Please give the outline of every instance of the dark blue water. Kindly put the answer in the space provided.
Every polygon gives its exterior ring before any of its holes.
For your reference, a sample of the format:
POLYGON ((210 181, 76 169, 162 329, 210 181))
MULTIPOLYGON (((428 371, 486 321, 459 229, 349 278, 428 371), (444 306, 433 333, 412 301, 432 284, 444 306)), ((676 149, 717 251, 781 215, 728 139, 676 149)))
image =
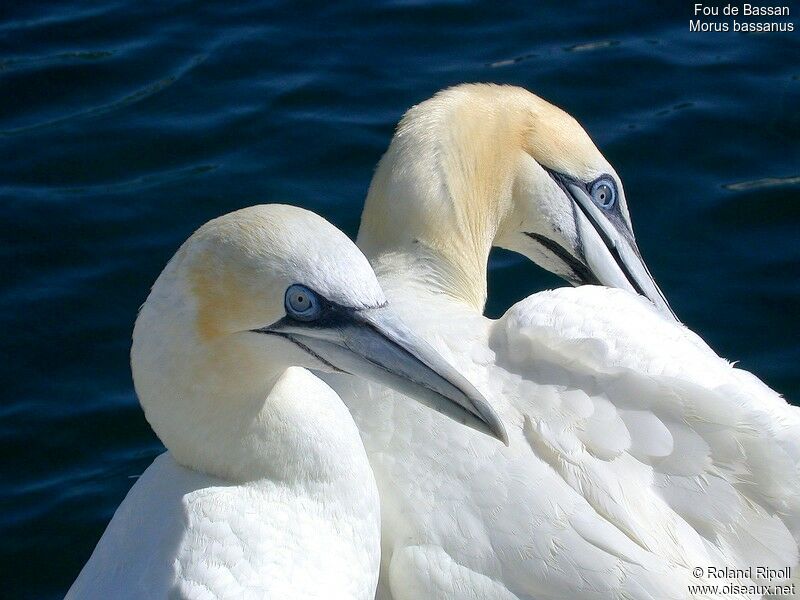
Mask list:
MULTIPOLYGON (((624 179, 640 247, 679 316, 723 355, 740 361, 790 398, 800 399, 800 232, 800 33, 747 35, 689 33, 690 2, 600 3, 343 2, 320 5, 292 2, 119 2, 4 3, 0 11, 0 216, 2 265, 0 295, 0 390, 0 579, 5 597, 57 597, 65 591, 89 555, 118 503, 161 447, 145 421, 133 393, 128 362, 130 335, 137 308, 166 261, 192 230, 211 217, 250 204, 283 200, 316 210, 353 236, 371 173, 403 111, 443 87, 465 81, 508 82, 528 87, 565 108, 582 122, 624 179)), ((489 313, 495 315, 529 292, 561 283, 512 255, 498 252, 492 265, 489 313)))

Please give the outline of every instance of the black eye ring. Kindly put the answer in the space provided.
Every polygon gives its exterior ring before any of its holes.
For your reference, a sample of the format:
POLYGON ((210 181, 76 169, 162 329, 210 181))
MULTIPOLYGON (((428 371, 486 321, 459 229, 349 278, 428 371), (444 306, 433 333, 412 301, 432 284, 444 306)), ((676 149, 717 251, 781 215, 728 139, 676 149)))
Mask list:
POLYGON ((604 175, 597 179, 590 187, 590 194, 594 202, 600 207, 607 210, 612 208, 615 204, 617 200, 617 191, 615 182, 610 176, 604 175))
POLYGON ((305 286, 298 284, 293 284, 287 288, 285 295, 285 309, 288 316, 301 321, 312 321, 319 316, 321 309, 321 304, 317 294, 305 286))

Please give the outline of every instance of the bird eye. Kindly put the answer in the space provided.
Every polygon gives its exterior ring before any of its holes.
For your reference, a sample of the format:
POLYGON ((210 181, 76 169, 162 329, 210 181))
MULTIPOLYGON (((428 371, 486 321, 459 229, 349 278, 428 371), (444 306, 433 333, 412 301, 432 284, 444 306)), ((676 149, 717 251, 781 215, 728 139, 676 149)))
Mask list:
POLYGON ((285 308, 288 315, 298 320, 305 321, 310 321, 315 319, 319 316, 320 310, 320 303, 316 294, 312 291, 304 286, 298 284, 294 284, 287 288, 285 295, 285 308))
POLYGON ((590 191, 592 198, 596 204, 605 209, 610 209, 615 204, 617 195, 615 183, 609 176, 603 176, 594 182, 591 187, 590 191))

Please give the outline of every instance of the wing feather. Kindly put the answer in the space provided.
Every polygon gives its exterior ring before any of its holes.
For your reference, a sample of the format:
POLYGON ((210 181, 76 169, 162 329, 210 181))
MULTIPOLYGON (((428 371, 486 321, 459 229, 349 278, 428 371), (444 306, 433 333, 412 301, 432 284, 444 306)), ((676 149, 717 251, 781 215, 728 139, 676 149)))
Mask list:
POLYGON ((515 398, 518 410, 530 421, 525 433, 534 452, 552 466, 601 515, 640 546, 685 565, 705 564, 709 556, 728 566, 797 566, 800 505, 800 412, 755 377, 716 355, 701 339, 681 325, 662 318, 648 302, 627 292, 596 287, 541 292, 515 305, 492 328, 490 343, 498 365, 522 381, 515 398))

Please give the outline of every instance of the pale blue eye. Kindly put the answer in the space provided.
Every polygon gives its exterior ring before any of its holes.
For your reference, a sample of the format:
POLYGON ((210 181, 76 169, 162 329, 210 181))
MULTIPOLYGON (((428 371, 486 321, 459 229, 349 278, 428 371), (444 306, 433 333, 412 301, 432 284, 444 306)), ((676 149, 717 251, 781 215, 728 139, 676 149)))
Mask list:
POLYGON ((605 209, 609 209, 613 207, 617 198, 616 186, 613 180, 607 176, 603 176, 594 182, 591 187, 590 191, 593 201, 599 206, 605 209))
POLYGON ((320 312, 320 304, 319 299, 315 293, 311 290, 302 285, 295 284, 287 288, 285 295, 285 307, 287 315, 298 320, 305 321, 312 321, 318 317, 320 312))

